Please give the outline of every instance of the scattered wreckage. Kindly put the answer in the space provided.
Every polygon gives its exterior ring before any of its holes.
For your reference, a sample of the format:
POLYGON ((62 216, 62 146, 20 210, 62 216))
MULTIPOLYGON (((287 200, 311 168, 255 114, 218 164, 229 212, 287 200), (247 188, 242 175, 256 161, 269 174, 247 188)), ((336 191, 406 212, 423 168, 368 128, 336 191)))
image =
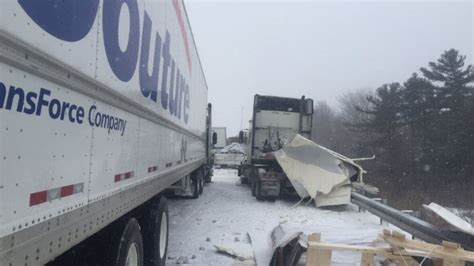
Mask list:
MULTIPOLYGON (((320 265, 325 266, 334 263, 333 253, 337 255, 346 252, 359 253, 360 265, 421 265, 429 259, 438 265, 463 265, 474 262, 474 246, 466 246, 454 241, 442 240, 437 243, 431 243, 416 239, 412 239, 414 235, 408 235, 400 231, 384 229, 380 232, 379 237, 370 243, 357 243, 357 239, 348 243, 322 241, 321 233, 313 233, 314 228, 308 228, 300 224, 280 224, 274 228, 268 237, 269 241, 262 241, 261 236, 253 237, 249 234, 249 244, 237 243, 227 245, 215 246, 219 252, 232 256, 241 262, 234 265, 320 265), (262 252, 262 247, 257 245, 265 245, 266 252, 262 252), (253 254, 250 253, 253 248, 253 254)), ((465 238, 474 237, 472 226, 461 222, 461 218, 441 207, 442 211, 432 203, 430 208, 444 220, 447 216, 447 221, 460 231, 465 231, 465 238)))
MULTIPOLYGON (((254 253, 254 263, 260 265, 330 265, 332 251, 355 251, 361 253, 361 265, 374 265, 374 259, 394 261, 399 264, 414 265, 427 259, 440 260, 443 265, 462 265, 466 262, 474 262, 474 230, 471 225, 439 205, 433 204, 424 206, 455 228, 450 231, 441 230, 433 225, 361 194, 377 194, 379 189, 363 183, 363 174, 367 172, 356 162, 375 158, 366 158, 352 159, 315 143, 310 140, 312 124, 312 100, 303 98, 299 99, 255 95, 253 118, 250 123, 246 157, 238 171, 242 183, 251 183, 252 193, 258 200, 273 199, 284 194, 298 195, 301 199, 296 205, 307 199, 307 203, 314 201, 317 207, 353 204, 358 205, 360 209, 366 210, 395 226, 409 233, 418 240, 408 239, 403 232, 384 230, 379 238, 384 246, 337 243, 321 243, 320 235, 300 230, 285 230, 280 224, 269 235, 270 242, 262 241, 261 237, 250 238, 254 253)), ((227 246, 226 250, 220 247, 219 251, 231 254, 232 247, 227 246)), ((249 257, 245 256, 245 265, 249 264, 249 257)))
MULTIPOLYGON (((342 205, 350 203, 351 193, 353 189, 353 183, 358 188, 364 188, 369 187, 363 183, 363 174, 367 172, 355 162, 358 160, 364 160, 367 158, 359 159, 351 159, 317 144, 314 142, 297 134, 292 141, 281 149, 275 152, 275 157, 281 167, 297 193, 303 199, 308 198, 315 201, 316 207, 342 205)), ((377 193, 378 189, 372 188, 371 193, 377 193)))
MULTIPOLYGON (((362 182, 362 175, 366 172, 355 161, 364 159, 352 159, 330 150, 315 143, 310 140, 311 136, 313 111, 313 100, 303 97, 299 99, 282 97, 255 95, 254 102, 253 116, 250 122, 247 140, 247 151, 245 159, 239 169, 239 175, 243 184, 251 184, 252 194, 259 200, 274 199, 282 195, 298 195, 303 199, 314 200, 317 207, 349 204, 352 187, 367 188, 362 182)), ((243 131, 240 136, 240 142, 243 142, 243 131)))
POLYGON ((246 149, 245 145, 235 142, 226 146, 218 151, 214 155, 214 166, 222 168, 236 168, 241 165, 242 162, 245 158, 245 149, 246 149))
POLYGON ((293 192, 292 194, 297 194, 302 200, 314 201, 317 207, 344 205, 351 202, 351 192, 355 189, 371 194, 378 194, 378 189, 363 182, 363 174, 367 172, 355 161, 372 159, 375 157, 367 158, 352 159, 324 147, 298 134, 297 133, 291 141, 280 149, 267 156, 273 158, 279 165, 272 168, 259 167, 258 170, 250 173, 254 178, 252 189, 258 199, 261 199, 262 191, 271 187, 272 190, 277 190, 274 195, 280 195, 282 187, 289 187, 283 183, 289 183, 293 192), (274 171, 278 169, 281 171, 274 171))

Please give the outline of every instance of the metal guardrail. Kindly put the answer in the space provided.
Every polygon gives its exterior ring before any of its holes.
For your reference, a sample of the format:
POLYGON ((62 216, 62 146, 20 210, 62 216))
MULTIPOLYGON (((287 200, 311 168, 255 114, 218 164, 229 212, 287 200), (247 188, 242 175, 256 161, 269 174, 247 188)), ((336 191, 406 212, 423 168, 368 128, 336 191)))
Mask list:
POLYGON ((435 244, 440 244, 443 240, 455 242, 459 243, 464 249, 474 251, 474 237, 464 233, 440 230, 433 225, 401 211, 362 195, 356 192, 352 192, 351 201, 360 207, 383 219, 418 238, 427 242, 435 244))

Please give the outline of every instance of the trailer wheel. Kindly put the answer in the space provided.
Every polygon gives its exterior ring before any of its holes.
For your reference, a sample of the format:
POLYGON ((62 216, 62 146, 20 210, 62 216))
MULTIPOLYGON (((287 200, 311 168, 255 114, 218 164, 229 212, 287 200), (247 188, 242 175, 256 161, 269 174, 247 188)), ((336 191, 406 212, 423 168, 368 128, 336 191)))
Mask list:
POLYGON ((144 255, 143 247, 143 243, 142 236, 139 223, 135 218, 131 218, 125 226, 121 235, 117 234, 117 236, 113 239, 111 248, 108 259, 109 261, 108 265, 123 266, 133 265, 138 266, 143 266, 144 264, 143 253, 144 255))
POLYGON ((161 196, 151 202, 149 210, 147 210, 143 220, 144 228, 144 253, 146 265, 161 266, 165 266, 169 232, 169 220, 167 200, 164 196, 161 196))

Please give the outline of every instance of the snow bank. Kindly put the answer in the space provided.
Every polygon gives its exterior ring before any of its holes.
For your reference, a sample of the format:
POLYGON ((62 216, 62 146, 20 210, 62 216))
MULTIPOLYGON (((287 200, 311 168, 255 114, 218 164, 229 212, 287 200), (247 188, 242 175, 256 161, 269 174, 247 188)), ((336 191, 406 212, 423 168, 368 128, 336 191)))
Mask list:
MULTIPOLYGON (((384 227, 379 224, 379 218, 368 213, 358 212, 355 206, 351 205, 328 209, 319 209, 312 206, 300 206, 292 208, 297 200, 284 199, 273 202, 266 201, 261 202, 252 197, 249 187, 241 184, 236 170, 224 169, 214 169, 213 182, 205 185, 204 193, 198 200, 180 199, 169 199, 170 221, 170 229, 168 257, 167 265, 176 265, 177 259, 182 256, 190 258, 188 263, 194 265, 234 265, 237 261, 229 256, 219 254, 213 245, 239 242, 251 245, 256 256, 271 254, 272 244, 270 237, 273 229, 280 224, 287 230, 301 231, 306 234, 320 231, 323 242, 367 245, 371 244, 384 227), (247 233, 252 237, 250 241, 246 238, 247 233)), ((358 265, 360 261, 360 254, 347 252, 334 252, 332 258, 332 265, 358 265)))

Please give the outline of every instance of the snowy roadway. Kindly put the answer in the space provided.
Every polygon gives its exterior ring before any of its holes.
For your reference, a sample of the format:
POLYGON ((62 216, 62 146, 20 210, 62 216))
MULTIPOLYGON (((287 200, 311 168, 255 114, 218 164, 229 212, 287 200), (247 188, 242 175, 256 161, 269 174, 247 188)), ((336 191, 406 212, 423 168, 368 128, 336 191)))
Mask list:
MULTIPOLYGON (((282 223, 288 228, 297 228, 305 233, 322 232, 322 241, 335 243, 358 244, 366 245, 371 243, 383 229, 379 224, 379 219, 371 214, 358 212, 354 206, 350 206, 328 209, 316 209, 314 205, 291 208, 297 201, 285 200, 278 200, 274 202, 265 201, 261 202, 252 197, 250 188, 245 185, 241 185, 236 171, 227 169, 215 169, 212 183, 206 184, 203 195, 198 200, 186 199, 169 199, 170 221, 170 229, 167 265, 173 265, 185 263, 195 265, 232 265, 236 263, 235 259, 216 252, 214 245, 222 244, 243 243, 249 242, 247 234, 250 234, 252 242, 259 255, 268 254, 268 237, 274 227, 282 223)), ((346 252, 342 253, 336 252, 332 258, 333 264, 346 265, 358 265, 360 260, 360 255, 346 252)))

